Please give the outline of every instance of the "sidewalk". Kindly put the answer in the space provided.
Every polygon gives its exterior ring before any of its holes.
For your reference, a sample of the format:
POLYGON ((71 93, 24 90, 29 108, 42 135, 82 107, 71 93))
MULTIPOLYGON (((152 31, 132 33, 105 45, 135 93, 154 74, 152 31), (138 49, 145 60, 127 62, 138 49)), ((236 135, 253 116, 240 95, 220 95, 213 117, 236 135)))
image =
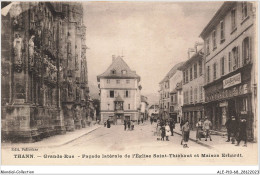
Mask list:
POLYGON ((61 135, 57 135, 49 137, 37 142, 31 143, 13 143, 9 142, 5 143, 2 143, 2 149, 8 149, 16 147, 29 147, 38 148, 49 147, 47 148, 61 146, 69 143, 97 129, 101 127, 103 125, 97 125, 97 124, 86 128, 81 128, 81 129, 70 132, 66 132, 66 134, 61 135))
MULTIPOLYGON (((210 148, 218 148, 224 146, 225 148, 229 147, 233 148, 235 147, 234 145, 236 144, 231 144, 231 142, 226 142, 227 138, 227 136, 219 135, 211 135, 212 141, 210 141, 209 137, 206 142, 205 139, 206 138, 201 138, 201 141, 198 140, 197 143, 203 146, 210 148)), ((190 141, 192 141, 196 142, 196 130, 191 130, 190 133, 190 141)), ((180 129, 180 125, 178 122, 175 126, 174 133, 180 135, 182 135, 182 133, 180 129)), ((249 146, 257 143, 247 142, 248 147, 249 146)), ((244 141, 241 141, 240 146, 242 147, 244 145, 244 141)))

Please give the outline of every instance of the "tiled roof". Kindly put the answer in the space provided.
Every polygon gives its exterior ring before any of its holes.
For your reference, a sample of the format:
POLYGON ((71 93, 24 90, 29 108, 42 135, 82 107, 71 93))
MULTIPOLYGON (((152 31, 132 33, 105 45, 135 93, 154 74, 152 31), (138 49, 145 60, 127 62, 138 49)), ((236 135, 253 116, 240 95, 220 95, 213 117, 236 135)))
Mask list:
POLYGON ((161 82, 160 80, 160 83, 158 84, 160 84, 168 80, 177 72, 178 68, 182 66, 184 63, 185 62, 181 62, 179 63, 172 67, 172 68, 167 74, 161 82))
POLYGON ((138 79, 139 82, 140 80, 140 76, 136 74, 136 72, 131 70, 124 60, 119 56, 113 60, 111 65, 109 66, 105 72, 97 76, 98 81, 100 81, 100 78, 134 78, 138 79), (113 74, 112 71, 115 71, 113 74), (124 74, 123 71, 126 71, 124 74))

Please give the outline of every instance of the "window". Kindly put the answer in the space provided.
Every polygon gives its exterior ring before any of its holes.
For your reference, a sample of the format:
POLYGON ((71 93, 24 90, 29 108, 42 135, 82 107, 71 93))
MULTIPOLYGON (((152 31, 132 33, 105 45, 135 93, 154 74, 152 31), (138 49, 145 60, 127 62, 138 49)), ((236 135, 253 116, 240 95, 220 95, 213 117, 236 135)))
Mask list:
POLYGON ((172 106, 170 106, 170 112, 174 112, 174 107, 172 106))
POLYGON ((221 75, 224 75, 225 73, 225 57, 222 57, 221 60, 221 65, 220 63, 221 67, 221 71, 220 69, 221 72, 221 75))
POLYGON ((236 9, 232 9, 231 12, 231 29, 232 31, 236 29, 236 9))
POLYGON ((122 70, 122 74, 126 74, 127 71, 126 70, 122 70))
POLYGON ((214 63, 213 66, 213 79, 214 81, 217 77, 217 63, 214 63))
POLYGON ((119 84, 120 84, 120 80, 116 80, 116 83, 119 84))
POLYGON ((187 69, 185 74, 186 76, 185 84, 186 83, 188 83, 188 69, 187 69))
POLYGON ((169 101, 167 104, 167 109, 169 109, 170 105, 169 106, 169 101))
POLYGON ((110 98, 114 98, 114 91, 110 91, 110 98))
POLYGON ((243 61, 243 65, 248 64, 250 62, 251 58, 250 42, 250 38, 248 37, 244 39, 242 43, 242 54, 243 58, 242 56, 243 61))
POLYGON ((197 86, 194 90, 194 101, 196 104, 197 101, 197 99, 198 95, 197 97, 198 93, 198 89, 197 86))
POLYGON ((209 44, 209 38, 207 38, 206 41, 206 55, 210 54, 210 50, 209 46, 210 42, 209 44))
POLYGON ((190 69, 190 81, 192 81, 193 77, 192 66, 190 69))
POLYGON ((128 108, 130 111, 130 104, 128 104, 128 108))
POLYGON ((130 84, 130 80, 126 80, 126 84, 130 84))
POLYGON ((185 71, 183 71, 183 82, 185 85, 185 77, 186 79, 185 75, 185 71))
POLYGON ((200 101, 204 100, 203 99, 203 86, 201 84, 200 89, 200 101))
POLYGON ((212 39, 213 49, 214 51, 217 47, 216 42, 216 31, 215 29, 212 33, 212 39))
POLYGON ((107 84, 110 84, 110 79, 107 79, 107 84))
POLYGON ((220 22, 220 41, 221 43, 224 42, 225 38, 225 34, 224 31, 225 33, 225 28, 224 23, 225 25, 224 20, 223 20, 221 21, 220 22))
POLYGON ((171 96, 171 101, 173 104, 173 96, 171 96))
POLYGON ((242 19, 243 21, 246 17, 247 19, 248 13, 247 6, 247 2, 242 2, 242 19))
POLYGON ((228 59, 229 64, 228 62, 229 72, 233 71, 232 70, 232 63, 231 52, 229 52, 228 59))
POLYGON ((209 84, 210 80, 210 66, 208 66, 207 69, 207 81, 209 84))
POLYGON ((69 55, 71 52, 71 43, 69 43, 71 42, 67 43, 67 51, 69 55))
POLYGON ((111 70, 112 75, 113 74, 116 74, 116 70, 111 70))
POLYGON ((193 90, 191 86, 190 93, 190 102, 192 105, 193 101, 193 90))
POLYGON ((199 64, 199 74, 201 77, 202 73, 202 61, 200 59, 199 64))
POLYGON ((130 91, 126 90, 124 96, 125 97, 127 98, 130 97, 130 91))
POLYGON ((236 48, 235 46, 232 50, 233 62, 234 63, 233 66, 233 70, 235 70, 240 67, 239 53, 238 48, 239 50, 238 45, 236 48))
POLYGON ((195 63, 194 66, 194 79, 198 78, 197 77, 197 63, 195 63))

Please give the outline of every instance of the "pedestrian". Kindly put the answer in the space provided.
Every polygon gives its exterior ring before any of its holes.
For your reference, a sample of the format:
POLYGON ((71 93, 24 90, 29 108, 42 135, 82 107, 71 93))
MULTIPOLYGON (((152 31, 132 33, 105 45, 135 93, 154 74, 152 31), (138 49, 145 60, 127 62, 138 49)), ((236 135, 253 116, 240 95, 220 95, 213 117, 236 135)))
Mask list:
POLYGON ((160 129, 161 129, 161 140, 163 140, 164 142, 165 133, 166 135, 165 130, 165 126, 163 124, 160 129))
POLYGON ((110 120, 108 118, 107 123, 107 128, 110 128, 110 120))
POLYGON ((144 120, 142 117, 141 119, 142 125, 144 120))
POLYGON ((105 128, 107 123, 105 122, 104 122, 104 126, 105 128))
POLYGON ((182 130, 182 126, 184 125, 184 121, 182 117, 180 124, 180 130, 182 130))
POLYGON ((150 118, 151 126, 153 123, 153 117, 151 115, 150 118))
POLYGON ((157 125, 156 130, 157 140, 161 140, 161 134, 160 125, 157 125))
POLYGON ((188 148, 188 145, 187 144, 189 140, 190 129, 189 122, 187 119, 185 123, 182 127, 182 138, 181 144, 182 146, 184 140, 184 143, 183 148, 188 148))
POLYGON ((197 132, 196 133, 196 141, 198 141, 198 139, 201 140, 201 135, 203 132, 203 120, 201 119, 200 118, 196 125, 197 132))
POLYGON ((239 128, 239 134, 236 146, 240 146, 239 145, 242 139, 244 142, 244 147, 248 146, 247 145, 247 123, 245 118, 241 118, 243 119, 240 119, 239 128))
POLYGON ((130 118, 127 122, 128 128, 129 131, 130 129, 131 123, 130 122, 130 118))
POLYGON ((231 120, 229 117, 225 124, 226 128, 227 128, 227 132, 228 138, 226 142, 230 142, 231 132, 230 127, 231 129, 230 125, 231 127, 231 120))
POLYGON ((231 142, 233 144, 235 144, 235 140, 237 135, 239 125, 234 115, 233 117, 232 115, 230 123, 230 128, 231 142))
POLYGON ((170 119, 170 125, 169 125, 171 133, 171 136, 173 136, 173 132, 174 134, 173 129, 175 129, 175 121, 172 119, 170 119))
POLYGON ((205 132, 206 136, 205 137, 205 141, 207 141, 208 136, 210 139, 210 141, 212 141, 210 131, 210 127, 211 129, 212 125, 211 121, 209 121, 207 116, 206 115, 205 120, 203 124, 203 128, 205 132))
POLYGON ((124 123, 124 130, 126 131, 127 126, 127 122, 125 118, 124 123))
POLYGON ((134 130, 134 123, 132 119, 131 122, 131 130, 134 130))
POLYGON ((171 133, 170 127, 168 122, 165 127, 166 137, 166 141, 169 141, 169 135, 170 137, 171 133))

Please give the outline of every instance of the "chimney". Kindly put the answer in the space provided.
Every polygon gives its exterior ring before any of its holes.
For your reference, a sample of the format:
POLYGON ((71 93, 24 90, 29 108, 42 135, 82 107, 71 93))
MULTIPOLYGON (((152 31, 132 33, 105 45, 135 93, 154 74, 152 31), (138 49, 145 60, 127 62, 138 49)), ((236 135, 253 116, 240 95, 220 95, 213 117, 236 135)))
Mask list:
POLYGON ((114 55, 112 55, 112 61, 113 63, 116 58, 116 56, 114 55))

